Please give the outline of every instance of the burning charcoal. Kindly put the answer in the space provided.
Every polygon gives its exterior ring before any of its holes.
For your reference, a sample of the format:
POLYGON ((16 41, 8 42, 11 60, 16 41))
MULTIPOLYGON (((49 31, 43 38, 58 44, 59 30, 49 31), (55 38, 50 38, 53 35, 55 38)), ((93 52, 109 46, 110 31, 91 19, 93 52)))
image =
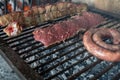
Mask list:
POLYGON ((62 67, 61 65, 57 67, 56 70, 61 71, 63 69, 63 65, 62 67))
POLYGON ((94 77, 93 73, 92 75, 91 73, 87 78, 89 79, 90 78, 94 77))
POLYGON ((55 54, 53 54, 52 57, 55 58, 58 56, 55 54))
POLYGON ((71 75, 70 73, 69 75, 69 71, 65 71, 66 78, 67 77, 71 75))
POLYGON ((63 74, 60 76, 64 79, 62 80, 67 80, 67 76, 66 78, 65 74, 63 74))
POLYGON ((72 65, 73 64, 77 62, 77 61, 73 59, 69 61, 72 65))
POLYGON ((51 71, 51 75, 55 75, 53 74, 57 73, 57 69, 56 71, 55 69, 51 71))
POLYGON ((61 65, 65 67, 63 68, 67 68, 68 64, 69 63, 65 63, 61 65), (67 64, 67 65, 66 66, 66 64, 67 64))

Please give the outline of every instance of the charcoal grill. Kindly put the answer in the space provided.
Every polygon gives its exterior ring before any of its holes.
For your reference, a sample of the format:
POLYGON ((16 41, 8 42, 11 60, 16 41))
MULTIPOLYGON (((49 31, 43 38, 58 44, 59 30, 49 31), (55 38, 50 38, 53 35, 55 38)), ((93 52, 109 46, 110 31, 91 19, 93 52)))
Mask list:
MULTIPOLYGON (((46 27, 49 25, 65 19, 68 18, 69 18, 69 16, 65 16, 65 17, 60 18, 50 22, 46 22, 37 26, 34 26, 25 28, 21 34, 15 37, 7 37, 7 35, 3 32, 3 28, 5 27, 0 27, 0 52, 3 57, 7 60, 10 65, 19 75, 22 79, 23 80, 25 79, 30 80, 40 80, 44 79, 49 80, 64 80, 66 79, 71 80, 75 79, 76 80, 94 80, 98 79, 105 80, 116 80, 120 78, 120 63, 118 62, 114 63, 101 60, 89 54, 89 53, 85 48, 82 42, 82 37, 83 33, 79 33, 63 42, 58 43, 49 47, 45 48, 42 43, 36 42, 33 38, 32 32, 35 28, 42 27, 46 27)), ((96 9, 90 8, 90 11, 93 12, 97 13, 103 16, 106 20, 107 21, 105 21, 96 27, 102 27, 115 28, 120 29, 120 18, 115 14, 107 13, 107 12, 96 9)))

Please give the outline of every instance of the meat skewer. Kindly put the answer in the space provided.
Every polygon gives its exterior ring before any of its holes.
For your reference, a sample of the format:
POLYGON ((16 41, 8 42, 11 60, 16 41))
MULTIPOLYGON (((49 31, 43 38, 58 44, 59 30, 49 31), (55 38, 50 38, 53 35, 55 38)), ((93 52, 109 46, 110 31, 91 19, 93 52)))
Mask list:
POLYGON ((76 7, 71 5, 76 5, 77 7, 77 4, 65 2, 58 2, 60 3, 56 3, 52 5, 52 4, 47 5, 43 6, 34 7, 33 6, 31 10, 29 10, 22 12, 13 12, 6 15, 0 16, 0 26, 5 26, 9 24, 10 22, 15 21, 21 24, 21 25, 30 26, 35 25, 39 25, 37 24, 45 21, 46 21, 55 19, 59 17, 64 16, 67 14, 71 14, 76 13, 81 11, 82 10, 78 11, 79 9, 79 8, 86 9, 84 8, 88 6, 84 6, 84 7, 79 6, 76 8, 74 8, 76 7), (18 16, 20 17, 17 17, 17 19, 13 20, 11 19, 16 18, 17 15, 18 16), (19 18, 20 18, 20 21, 22 17, 22 24, 19 20, 19 18), (60 6, 61 4, 62 6, 62 7, 60 6), (78 10, 76 10, 77 8, 78 10), (12 16, 13 14, 14 16, 12 16))
POLYGON ((42 42, 43 43, 45 47, 47 47, 53 44, 58 43, 67 39, 73 36, 79 32, 80 31, 84 31, 88 29, 92 28, 99 24, 106 19, 103 18, 103 17, 97 14, 89 12, 84 12, 82 16, 75 16, 73 17, 69 20, 57 23, 55 25, 49 26, 46 28, 39 28, 35 29, 33 33, 34 37, 35 40, 38 41, 42 42), (88 18, 93 19, 90 21, 86 20, 88 18), (90 15, 89 17, 88 15, 86 19, 86 15, 84 14, 88 14, 90 15), (91 17, 92 15, 92 18, 91 17))

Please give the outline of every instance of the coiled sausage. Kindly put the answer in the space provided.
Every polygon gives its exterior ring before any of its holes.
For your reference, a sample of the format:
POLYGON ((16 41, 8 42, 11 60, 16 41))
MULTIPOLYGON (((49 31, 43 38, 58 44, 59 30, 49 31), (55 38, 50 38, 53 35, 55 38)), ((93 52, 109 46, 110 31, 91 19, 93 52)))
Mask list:
POLYGON ((115 30, 117 29, 103 28, 97 28, 99 29, 95 28, 97 29, 91 29, 86 32, 83 37, 83 43, 85 47, 90 53, 99 58, 103 60, 110 61, 120 61, 120 35, 119 31, 115 30), (102 38, 106 38, 110 39, 108 38, 112 39, 112 44, 108 44, 102 40, 104 39, 102 38))

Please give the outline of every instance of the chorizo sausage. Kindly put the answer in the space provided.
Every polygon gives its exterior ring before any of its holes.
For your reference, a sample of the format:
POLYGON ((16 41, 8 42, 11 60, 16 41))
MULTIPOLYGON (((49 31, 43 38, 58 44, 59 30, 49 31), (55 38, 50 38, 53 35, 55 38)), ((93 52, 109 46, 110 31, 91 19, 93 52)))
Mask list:
POLYGON ((115 50, 113 51, 120 49, 120 45, 115 43, 119 43, 120 41, 119 42, 120 37, 119 36, 120 34, 117 30, 113 29, 109 29, 101 28, 100 30, 95 33, 94 33, 93 37, 93 41, 100 46, 110 50, 115 50), (105 44, 107 43, 102 40, 104 38, 109 38, 113 40, 113 43, 111 44, 105 44))
POLYGON ((88 51, 89 52, 93 55, 99 58, 100 59, 108 61, 112 61, 112 62, 116 61, 120 61, 120 48, 119 44, 120 32, 118 35, 118 31, 114 29, 102 28, 97 29, 97 28, 95 29, 91 29, 86 32, 83 37, 83 43, 85 47, 88 51), (106 43, 103 41, 102 40, 103 36, 104 38, 105 36, 109 36, 113 38, 113 46, 111 43, 111 45, 106 43), (110 48, 111 47, 115 48, 114 49, 110 48), (93 41, 93 37, 94 35, 94 39, 93 41), (102 43, 102 45, 98 45, 100 44, 102 43), (115 33, 112 32, 116 31, 115 32, 115 33), (98 37, 95 36, 99 35, 98 36, 98 37), (117 42, 114 41, 119 41, 117 42), (108 32, 110 33, 107 33, 108 32), (105 46, 107 47, 104 47, 105 46), (109 49, 108 47, 109 46, 109 49))

